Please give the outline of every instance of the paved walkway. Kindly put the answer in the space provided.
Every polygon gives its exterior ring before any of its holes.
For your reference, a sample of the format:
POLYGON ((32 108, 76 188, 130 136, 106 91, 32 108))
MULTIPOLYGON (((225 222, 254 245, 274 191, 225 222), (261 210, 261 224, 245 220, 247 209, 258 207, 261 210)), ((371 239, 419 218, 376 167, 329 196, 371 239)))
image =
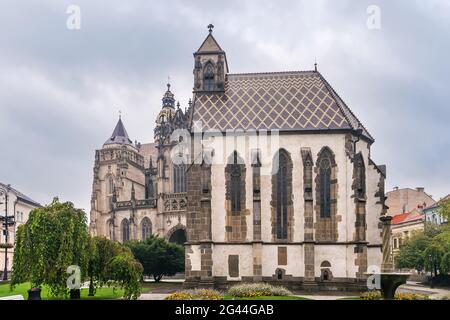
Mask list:
POLYGON ((409 281, 404 285, 400 286, 398 289, 399 292, 412 293, 423 294, 428 295, 432 299, 441 299, 444 297, 450 297, 450 289, 435 288, 431 289, 429 286, 425 286, 419 282, 409 281))
POLYGON ((151 293, 144 293, 137 299, 140 300, 164 300, 169 294, 151 293))

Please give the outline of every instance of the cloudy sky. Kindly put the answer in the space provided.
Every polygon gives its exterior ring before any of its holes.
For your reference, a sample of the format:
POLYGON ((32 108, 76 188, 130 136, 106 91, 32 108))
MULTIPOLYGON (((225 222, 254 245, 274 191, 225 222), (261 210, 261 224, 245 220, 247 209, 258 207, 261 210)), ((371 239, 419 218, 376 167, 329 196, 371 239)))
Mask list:
POLYGON ((311 70, 316 57, 319 69, 377 140, 372 149, 372 158, 379 164, 386 164, 388 169, 387 188, 423 186, 436 199, 450 193, 450 1, 399 1, 316 1, 269 1, 265 0, 213 1, 126 1, 58 0, 0 1, 0 181, 9 183, 41 203, 48 203, 55 195, 89 211, 95 150, 101 147, 114 128, 120 111, 131 139, 146 142, 152 141, 155 116, 159 110, 168 75, 177 99, 186 107, 193 84, 193 54, 207 35, 206 25, 215 24, 214 35, 226 52, 231 72, 251 72, 297 70, 311 70), (68 5, 78 5, 81 13, 81 30, 67 29, 68 5), (371 15, 366 12, 370 5, 377 5, 381 11, 380 29, 368 28, 367 21, 371 15))

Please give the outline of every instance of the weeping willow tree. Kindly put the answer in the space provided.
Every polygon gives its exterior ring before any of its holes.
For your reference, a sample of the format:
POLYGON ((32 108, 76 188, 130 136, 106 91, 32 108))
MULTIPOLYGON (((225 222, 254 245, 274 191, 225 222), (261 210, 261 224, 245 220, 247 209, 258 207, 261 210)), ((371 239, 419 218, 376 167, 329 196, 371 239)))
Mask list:
POLYGON ((28 221, 23 225, 19 226, 16 239, 16 245, 13 263, 11 287, 24 282, 31 282, 31 288, 40 288, 44 285, 48 287, 51 295, 57 297, 67 297, 70 292, 71 297, 79 297, 79 289, 69 289, 66 282, 71 275, 66 272, 69 266, 78 266, 80 271, 80 280, 82 281, 86 275, 89 258, 89 237, 86 216, 83 210, 76 209, 71 202, 61 203, 56 197, 51 204, 41 208, 34 209, 30 214, 28 221))

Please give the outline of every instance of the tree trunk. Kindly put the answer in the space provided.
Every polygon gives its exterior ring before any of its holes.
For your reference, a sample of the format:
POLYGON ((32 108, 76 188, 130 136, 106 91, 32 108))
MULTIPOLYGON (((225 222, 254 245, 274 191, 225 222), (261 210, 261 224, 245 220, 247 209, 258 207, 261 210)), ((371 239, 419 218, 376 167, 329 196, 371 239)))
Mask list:
POLYGON ((95 290, 94 286, 93 279, 94 278, 90 277, 89 290, 88 296, 94 296, 95 294, 95 290))
POLYGON ((79 300, 80 298, 80 289, 71 289, 70 292, 70 299, 73 300, 79 300))
POLYGON ((155 281, 156 282, 158 282, 162 279, 162 275, 155 275, 153 276, 155 281))

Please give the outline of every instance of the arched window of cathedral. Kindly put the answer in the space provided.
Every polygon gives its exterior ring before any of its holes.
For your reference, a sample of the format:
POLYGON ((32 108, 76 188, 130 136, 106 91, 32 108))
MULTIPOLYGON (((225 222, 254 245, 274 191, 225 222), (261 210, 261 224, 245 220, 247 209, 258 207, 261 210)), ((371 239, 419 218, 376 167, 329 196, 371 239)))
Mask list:
POLYGON ((362 155, 363 154, 359 153, 355 156, 354 165, 354 174, 355 172, 354 181, 354 187, 356 195, 357 198, 361 200, 365 199, 366 191, 365 170, 364 160, 362 155))
POLYGON ((233 155, 233 162, 231 165, 230 171, 231 187, 231 204, 232 212, 236 213, 241 211, 241 205, 240 201, 241 201, 240 197, 241 193, 241 169, 237 159, 237 152, 235 151, 233 155))
POLYGON ((320 218, 327 218, 331 217, 331 176, 332 158, 333 156, 327 147, 321 154, 318 160, 319 173, 320 193, 319 201, 320 203, 320 218))
POLYGON ((109 238, 110 240, 114 240, 114 222, 111 218, 110 221, 109 219, 107 223, 107 227, 109 238))
POLYGON ((244 160, 239 155, 237 151, 233 151, 227 160, 227 164, 225 168, 225 188, 226 210, 226 220, 225 229, 227 241, 242 241, 246 239, 247 235, 247 224, 245 211, 246 207, 246 180, 246 168, 244 160))
POLYGON ((288 230, 289 224, 289 219, 293 219, 292 196, 292 162, 289 153, 285 150, 281 148, 275 156, 273 163, 273 170, 274 174, 272 177, 272 206, 274 210, 272 220, 275 224, 274 228, 276 239, 281 240, 287 240, 289 234, 288 230))
POLYGON ((112 208, 113 202, 114 184, 113 178, 110 176, 107 181, 107 194, 108 204, 108 208, 112 208))
POLYGON ((186 177, 185 179, 186 166, 185 164, 182 164, 178 165, 174 165, 173 170, 173 183, 174 191, 175 193, 179 193, 186 192, 186 177))
POLYGON ((147 183, 145 191, 146 195, 146 199, 154 198, 154 184, 152 180, 149 180, 147 183))
POLYGON ((122 230, 122 239, 123 243, 130 240, 130 225, 128 219, 127 220, 126 218, 122 220, 121 228, 122 230))
POLYGON ((152 233, 152 226, 151 222, 149 218, 146 217, 142 220, 141 225, 141 235, 142 240, 144 240, 150 237, 152 233))
POLYGON ((277 191, 278 189, 277 197, 278 201, 277 202, 277 235, 279 239, 283 239, 287 238, 287 157, 283 151, 279 156, 279 172, 277 176, 277 191))
POLYGON ((212 63, 210 62, 208 62, 205 67, 204 69, 203 84, 203 89, 207 91, 215 90, 214 89, 215 82, 214 79, 215 78, 214 71, 214 67, 212 63))

